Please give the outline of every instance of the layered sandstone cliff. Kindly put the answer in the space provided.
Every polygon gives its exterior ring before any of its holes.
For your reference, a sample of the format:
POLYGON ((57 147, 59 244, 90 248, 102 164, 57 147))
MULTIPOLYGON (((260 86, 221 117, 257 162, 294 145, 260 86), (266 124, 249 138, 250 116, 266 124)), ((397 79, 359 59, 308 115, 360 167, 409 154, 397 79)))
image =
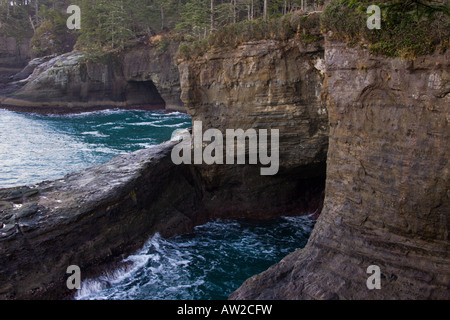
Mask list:
POLYGON ((0 103, 2 102, 3 96, 18 89, 18 86, 12 86, 8 85, 12 76, 21 70, 27 63, 30 59, 31 54, 29 47, 30 39, 18 39, 15 37, 0 36, 0 103))
POLYGON ((321 101, 323 50, 321 41, 306 45, 296 38, 288 41, 267 40, 248 42, 233 48, 217 48, 194 60, 184 61, 179 64, 180 78, 182 92, 181 97, 188 113, 194 121, 202 121, 203 130, 214 128, 225 134, 227 130, 267 129, 269 133, 274 129, 279 129, 279 171, 274 176, 260 176, 260 165, 245 165, 199 165, 195 166, 205 183, 205 189, 211 197, 204 202, 211 216, 248 217, 260 218, 283 214, 302 214, 320 211, 325 177, 325 163, 328 140, 327 112, 321 101))
MULTIPOLYGON (((166 236, 189 231, 194 226, 215 218, 265 218, 289 214, 318 213, 322 206, 327 144, 327 115, 320 99, 322 83, 321 65, 323 50, 320 44, 305 46, 300 42, 262 41, 243 45, 231 53, 223 50, 190 64, 181 65, 183 96, 198 97, 185 99, 195 120, 203 120, 205 129, 212 126, 219 129, 276 128, 280 129, 280 172, 274 176, 261 176, 258 165, 175 165, 170 156, 174 142, 115 158, 111 162, 77 173, 71 174, 60 180, 45 182, 34 187, 23 187, 0 190, 0 251, 2 262, 0 266, 0 297, 10 299, 33 298, 60 298, 73 293, 68 290, 65 283, 67 266, 74 264, 83 269, 83 278, 95 275, 141 246, 147 238, 156 232, 166 236), (229 80, 234 79, 235 86, 230 87, 229 80), (202 94, 210 95, 208 101, 202 94), (216 74, 223 75, 216 81, 216 74), (267 95, 272 98, 267 104, 267 95)), ((125 73, 132 79, 150 79, 154 74, 141 72, 138 65, 135 70, 130 67, 125 73)))
POLYGON ((450 110, 449 53, 424 56, 411 61, 373 56, 366 49, 346 47, 344 43, 328 41, 326 45, 325 55, 326 75, 324 91, 329 117, 330 136, 327 166, 326 194, 324 208, 306 248, 293 253, 268 270, 247 280, 230 298, 238 299, 450 299, 449 196, 450 185, 449 158, 450 132, 449 128, 450 110), (381 271, 381 289, 369 290, 365 283, 370 275, 366 271, 370 265, 379 266, 381 271))

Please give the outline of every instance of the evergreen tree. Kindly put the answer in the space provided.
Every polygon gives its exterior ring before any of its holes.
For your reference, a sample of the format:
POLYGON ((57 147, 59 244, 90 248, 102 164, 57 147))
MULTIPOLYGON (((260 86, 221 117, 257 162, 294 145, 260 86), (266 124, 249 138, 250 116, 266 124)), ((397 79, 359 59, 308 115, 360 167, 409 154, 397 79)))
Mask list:
POLYGON ((184 3, 183 9, 180 13, 180 18, 181 22, 176 25, 175 30, 186 33, 195 37, 200 38, 205 37, 208 33, 210 25, 210 11, 207 5, 211 3, 207 0, 192 0, 184 3))

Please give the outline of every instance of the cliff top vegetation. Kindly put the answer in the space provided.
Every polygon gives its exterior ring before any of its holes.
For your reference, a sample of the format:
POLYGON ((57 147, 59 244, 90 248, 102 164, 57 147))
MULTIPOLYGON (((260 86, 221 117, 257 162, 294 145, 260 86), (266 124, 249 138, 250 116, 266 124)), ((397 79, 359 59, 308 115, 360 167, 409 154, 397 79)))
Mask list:
POLYGON ((429 1, 425 0, 396 0, 392 1, 380 0, 364 0, 360 1, 350 0, 337 0, 330 3, 323 12, 321 22, 323 32, 331 32, 332 37, 343 40, 352 45, 367 43, 372 53, 393 57, 413 58, 420 55, 430 54, 437 50, 445 51, 449 47, 450 31, 450 8, 447 1, 442 0, 429 1), (380 29, 369 29, 366 24, 368 18, 367 9, 371 5, 378 5, 381 10, 381 22, 380 29))
POLYGON ((234 47, 244 42, 265 39, 287 40, 296 37, 305 43, 319 41, 326 33, 351 45, 366 44, 374 54, 408 58, 431 53, 438 49, 444 51, 449 47, 450 24, 448 0, 258 0, 79 0, 0 0, 0 35, 12 36, 18 38, 32 38, 31 45, 35 57, 68 52, 74 48, 90 52, 102 53, 122 50, 141 41, 148 43, 149 39, 162 50, 172 41, 182 42, 179 53, 180 58, 194 58, 215 47, 234 47), (68 6, 75 4, 81 8, 81 30, 70 30, 65 26, 69 15, 66 11, 68 6), (374 4, 381 8, 381 29, 368 29, 366 22, 368 18, 367 7, 374 4))

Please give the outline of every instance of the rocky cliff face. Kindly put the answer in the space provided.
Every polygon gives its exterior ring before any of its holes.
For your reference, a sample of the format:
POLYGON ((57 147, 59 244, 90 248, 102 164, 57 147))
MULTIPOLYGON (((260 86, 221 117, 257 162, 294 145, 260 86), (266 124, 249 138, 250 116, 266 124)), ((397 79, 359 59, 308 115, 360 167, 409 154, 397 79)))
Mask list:
POLYGON ((143 83, 151 81, 156 88, 159 94, 164 101, 166 109, 184 111, 184 105, 180 98, 181 92, 178 69, 175 63, 175 59, 178 48, 178 43, 171 42, 165 49, 161 48, 156 48, 152 50, 138 49, 140 50, 132 50, 126 53, 123 58, 123 70, 124 78, 130 83, 143 83))
POLYGON ((30 39, 24 39, 20 40, 14 37, 0 36, 0 67, 7 68, 19 68, 24 67, 29 60, 30 60, 31 54, 29 47, 30 39))
POLYGON ((18 72, 25 66, 30 59, 31 56, 29 46, 30 39, 25 39, 19 40, 14 37, 10 37, 0 36, 0 103, 1 103, 3 95, 10 93, 18 89, 20 86, 8 86, 11 77, 18 72))
POLYGON ((449 53, 421 57, 411 62, 372 56, 365 49, 349 48, 338 42, 327 42, 325 54, 326 75, 324 94, 329 116, 330 137, 327 166, 326 194, 324 208, 306 248, 293 253, 265 272, 246 281, 230 298, 236 299, 449 299, 450 268, 449 243, 449 170, 450 118, 449 53), (381 271, 381 289, 368 290, 366 283, 369 276, 366 269, 371 265, 378 265, 381 271))
POLYGON ((55 57, 39 65, 28 78, 21 81, 24 87, 3 99, 2 104, 10 109, 17 110, 54 113, 84 111, 108 107, 136 107, 148 109, 173 109, 178 110, 183 108, 179 97, 180 93, 178 72, 173 60, 177 50, 177 44, 171 43, 165 51, 143 45, 139 45, 119 56, 110 55, 99 61, 88 60, 84 54, 79 52, 74 52, 55 57))
MULTIPOLYGON (((343 43, 328 41, 324 49, 320 43, 306 46, 296 39, 288 42, 266 41, 247 43, 236 48, 211 51, 194 61, 179 63, 182 98, 192 118, 203 122, 203 129, 280 129, 280 171, 274 176, 261 176, 259 165, 174 165, 170 157, 173 142, 117 158, 106 164, 31 188, 0 190, 0 298, 45 297, 65 293, 66 267, 75 263, 93 275, 105 265, 138 248, 149 235, 158 231, 167 236, 189 230, 195 225, 212 218, 237 217, 262 218, 277 215, 320 212, 326 163, 326 181, 324 207, 306 248, 293 253, 266 271, 247 280, 230 298, 235 299, 415 299, 426 298, 449 299, 450 264, 448 231, 449 191, 449 54, 425 56, 409 61, 373 56, 364 48, 347 48, 343 43), (369 290, 367 267, 377 265, 381 272, 381 289, 369 290)), ((156 83, 163 80, 143 71, 150 63, 120 69, 129 81, 156 83)), ((144 61, 138 53, 129 54, 128 61, 144 61)))
MULTIPOLYGON (((204 121, 204 130, 211 126, 219 129, 280 128, 280 172, 274 176, 261 176, 258 165, 175 165, 170 156, 174 142, 115 158, 111 162, 50 182, 45 182, 36 186, 0 190, 0 250, 2 262, 0 266, 0 298, 16 299, 27 298, 59 298, 72 293, 65 288, 66 270, 69 265, 78 265, 83 271, 83 278, 95 275, 142 245, 147 238, 156 232, 167 236, 192 230, 193 226, 215 218, 245 217, 258 219, 282 215, 320 212, 323 199, 325 160, 328 140, 327 115, 320 98, 322 83, 321 65, 323 50, 320 44, 307 46, 295 41, 287 43, 263 42, 244 44, 233 51, 222 50, 194 62, 180 65, 183 98, 195 120, 204 121)), ((128 64, 123 70, 125 78, 135 81, 163 82, 168 80, 143 71, 149 69, 149 61, 139 65, 128 64)), ((71 53, 63 64, 65 69, 70 65, 79 70, 78 57, 71 53)), ((57 69, 60 62, 49 60, 54 66, 35 70, 34 75, 57 69)), ((123 58, 130 61, 145 61, 138 51, 123 58)), ((46 78, 54 82, 61 78, 56 73, 46 78)), ((74 71, 69 74, 80 74, 74 71)))
POLYGON ((233 49, 223 48, 209 51, 203 57, 179 63, 180 79, 182 91, 181 97, 188 113, 194 121, 202 121, 203 130, 214 128, 225 134, 226 129, 255 129, 280 130, 279 155, 280 170, 275 176, 261 176, 259 165, 199 165, 195 166, 205 183, 205 189, 212 196, 205 202, 212 215, 266 217, 283 214, 299 214, 320 211, 325 173, 325 163, 328 140, 327 111, 321 101, 323 50, 321 42, 305 45, 300 40, 293 40, 286 42, 272 40, 245 43, 233 49))

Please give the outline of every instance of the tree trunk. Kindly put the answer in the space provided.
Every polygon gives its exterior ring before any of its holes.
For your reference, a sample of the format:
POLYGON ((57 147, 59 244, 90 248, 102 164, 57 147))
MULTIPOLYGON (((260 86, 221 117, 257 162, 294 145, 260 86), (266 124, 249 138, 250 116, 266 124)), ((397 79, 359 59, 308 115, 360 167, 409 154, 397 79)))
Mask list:
POLYGON ((263 20, 266 21, 267 21, 267 0, 264 0, 263 15, 263 20))
POLYGON ((214 18, 214 0, 211 0, 210 5, 210 9, 211 11, 210 16, 211 32, 214 30, 214 23, 215 25, 214 18))
POLYGON ((161 30, 165 29, 164 28, 164 7, 162 6, 160 7, 161 11, 161 30))
POLYGON ((29 15, 29 19, 31 26, 33 30, 34 33, 36 30, 35 25, 32 19, 31 15, 29 15))
POLYGON ((35 0, 35 18, 36 24, 39 24, 39 14, 38 16, 39 10, 39 1, 37 0, 35 0))

